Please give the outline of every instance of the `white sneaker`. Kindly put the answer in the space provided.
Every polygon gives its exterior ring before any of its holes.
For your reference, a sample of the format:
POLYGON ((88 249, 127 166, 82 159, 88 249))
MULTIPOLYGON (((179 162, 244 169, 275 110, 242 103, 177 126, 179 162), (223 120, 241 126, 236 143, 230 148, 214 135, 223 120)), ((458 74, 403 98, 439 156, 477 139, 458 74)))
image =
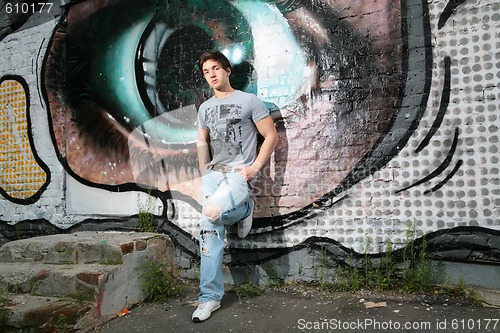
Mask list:
POLYGON ((253 199, 251 199, 250 204, 250 215, 243 219, 238 222, 237 233, 238 237, 241 238, 245 238, 249 233, 252 227, 253 215, 254 206, 255 206, 253 199))
POLYGON ((198 323, 202 322, 206 320, 210 317, 212 312, 220 308, 220 301, 211 300, 199 304, 198 308, 195 310, 192 316, 192 321, 196 323, 198 323))

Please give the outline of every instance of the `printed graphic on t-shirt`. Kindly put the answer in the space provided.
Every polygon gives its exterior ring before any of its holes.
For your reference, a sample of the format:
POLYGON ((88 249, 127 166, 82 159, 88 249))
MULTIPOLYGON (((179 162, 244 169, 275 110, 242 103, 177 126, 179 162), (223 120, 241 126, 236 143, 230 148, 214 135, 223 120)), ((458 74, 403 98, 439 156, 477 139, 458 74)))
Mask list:
POLYGON ((242 146, 241 105, 235 104, 223 104, 207 109, 205 121, 210 133, 211 142, 214 152, 225 154, 229 156, 242 155, 242 146))

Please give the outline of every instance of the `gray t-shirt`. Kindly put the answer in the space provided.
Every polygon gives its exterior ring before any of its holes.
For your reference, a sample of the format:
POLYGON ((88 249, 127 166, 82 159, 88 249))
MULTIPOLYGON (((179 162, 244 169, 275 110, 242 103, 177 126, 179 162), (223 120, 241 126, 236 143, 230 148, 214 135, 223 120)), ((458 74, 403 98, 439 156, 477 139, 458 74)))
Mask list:
POLYGON ((250 165, 256 160, 257 138, 258 133, 255 123, 269 115, 269 112, 262 101, 256 96, 252 94, 236 90, 233 94, 223 99, 218 99, 214 96, 200 105, 198 113, 198 127, 209 130, 212 159, 211 163, 216 164, 224 164, 232 166, 250 165))

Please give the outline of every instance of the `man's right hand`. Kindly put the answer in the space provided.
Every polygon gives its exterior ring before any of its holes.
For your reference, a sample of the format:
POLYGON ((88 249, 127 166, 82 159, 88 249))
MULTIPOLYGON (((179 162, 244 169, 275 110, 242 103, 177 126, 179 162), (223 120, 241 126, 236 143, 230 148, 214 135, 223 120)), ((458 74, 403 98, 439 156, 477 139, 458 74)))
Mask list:
POLYGON ((203 176, 206 172, 213 164, 211 163, 206 163, 208 164, 200 165, 200 175, 203 176))

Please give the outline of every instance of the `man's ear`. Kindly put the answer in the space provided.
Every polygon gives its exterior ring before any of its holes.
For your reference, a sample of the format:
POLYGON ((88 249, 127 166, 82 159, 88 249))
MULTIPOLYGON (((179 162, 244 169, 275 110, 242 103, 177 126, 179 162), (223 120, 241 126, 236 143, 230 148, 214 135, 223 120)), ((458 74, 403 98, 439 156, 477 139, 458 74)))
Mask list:
POLYGON ((229 76, 230 76, 232 72, 230 67, 228 67, 227 69, 226 67, 226 71, 228 75, 229 76))

